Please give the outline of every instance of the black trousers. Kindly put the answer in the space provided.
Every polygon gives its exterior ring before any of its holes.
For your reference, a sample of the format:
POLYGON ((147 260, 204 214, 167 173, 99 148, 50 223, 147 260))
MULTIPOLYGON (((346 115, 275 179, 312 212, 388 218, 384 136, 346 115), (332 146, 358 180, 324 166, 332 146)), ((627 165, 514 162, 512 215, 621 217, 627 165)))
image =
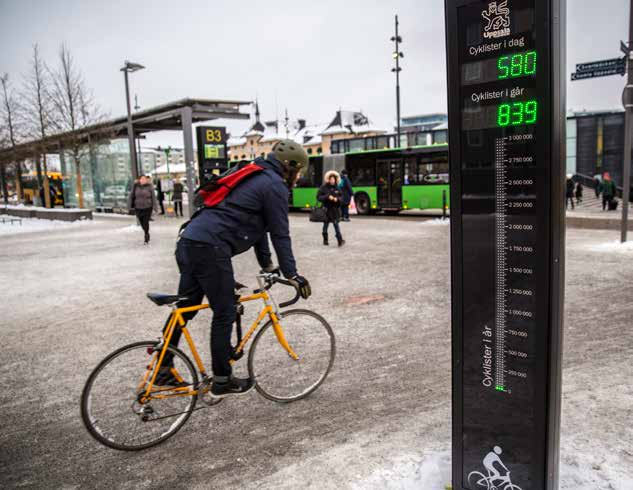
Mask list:
POLYGON ((338 240, 342 239, 342 235, 341 235, 339 223, 337 220, 331 221, 327 220, 323 223, 323 227, 322 231, 323 235, 327 235, 328 233, 329 224, 332 223, 335 231, 335 235, 338 240))
POLYGON ((608 206, 609 202, 614 198, 611 196, 604 196, 603 194, 602 201, 602 208, 603 210, 608 209, 608 206))
POLYGON ((159 200, 158 202, 160 207, 161 213, 159 213, 164 215, 165 213, 164 207, 163 200, 159 200))
MULTIPOLYGON (((206 295, 213 313, 211 328, 211 346, 212 368, 214 377, 221 381, 225 381, 224 377, 230 376, 232 371, 230 363, 232 326, 236 316, 236 308, 234 288, 235 282, 231 259, 230 249, 224 245, 215 246, 210 244, 183 239, 179 240, 176 250, 176 259, 180 272, 180 279, 178 293, 189 297, 188 301, 180 302, 179 307, 191 306, 200 304, 206 295)), ((177 346, 182 332, 178 327, 174 332, 169 345, 177 346)), ((187 322, 194 317, 197 312, 193 312, 184 315, 187 322)))
POLYGON ((175 214, 177 217, 180 209, 180 216, 183 216, 183 206, 182 201, 174 201, 174 208, 175 214))
POLYGON ((569 203, 571 203, 571 208, 574 209, 574 202, 573 197, 567 196, 566 199, 566 208, 567 208, 569 203))
POLYGON ((141 226, 146 236, 149 232, 149 223, 151 216, 152 212, 152 208, 148 208, 146 209, 136 209, 136 215, 141 226))

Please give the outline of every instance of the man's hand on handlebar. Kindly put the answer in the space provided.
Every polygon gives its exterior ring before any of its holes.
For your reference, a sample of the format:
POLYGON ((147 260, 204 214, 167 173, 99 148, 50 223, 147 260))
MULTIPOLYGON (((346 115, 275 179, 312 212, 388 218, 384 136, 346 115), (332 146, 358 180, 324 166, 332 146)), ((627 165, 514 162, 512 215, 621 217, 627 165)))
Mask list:
POLYGON ((308 299, 311 294, 311 287, 307 279, 299 275, 297 275, 292 278, 288 280, 292 285, 299 293, 303 299, 308 299))
POLYGON ((260 274, 268 273, 270 274, 274 274, 278 276, 282 275, 281 274, 280 271, 279 266, 277 266, 272 263, 269 264, 269 265, 263 268, 260 272, 260 274))

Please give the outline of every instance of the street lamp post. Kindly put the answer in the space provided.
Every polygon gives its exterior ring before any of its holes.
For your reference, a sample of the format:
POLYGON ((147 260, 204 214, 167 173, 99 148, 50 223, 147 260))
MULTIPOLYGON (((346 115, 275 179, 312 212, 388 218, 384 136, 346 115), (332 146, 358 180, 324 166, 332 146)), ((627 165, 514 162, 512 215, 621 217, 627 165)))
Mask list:
POLYGON ((399 64, 399 59, 405 57, 399 48, 399 44, 402 42, 402 38, 399 34, 398 26, 399 27, 398 17, 396 14, 395 19, 395 35, 390 40, 395 43, 395 47, 393 55, 396 65, 391 71, 396 73, 396 100, 397 122, 397 138, 396 147, 400 147, 401 141, 401 128, 400 123, 401 119, 400 114, 400 95, 399 74, 402 69, 399 64))
POLYGON ((130 99, 128 74, 146 68, 142 65, 137 63, 130 62, 126 60, 123 67, 120 69, 124 74, 126 96, 127 114, 127 128, 132 176, 135 181, 139 176, 138 164, 134 139, 131 109, 131 103, 130 99))

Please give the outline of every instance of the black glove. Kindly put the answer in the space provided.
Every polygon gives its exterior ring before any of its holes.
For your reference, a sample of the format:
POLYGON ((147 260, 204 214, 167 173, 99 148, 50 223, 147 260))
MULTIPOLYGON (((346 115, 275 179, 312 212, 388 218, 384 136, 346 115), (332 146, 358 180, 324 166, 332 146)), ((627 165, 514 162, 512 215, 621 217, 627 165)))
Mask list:
POLYGON ((299 275, 297 275, 292 278, 288 280, 295 288, 300 294, 303 299, 307 299, 311 294, 311 287, 307 279, 299 275))
POLYGON ((275 266, 272 262, 269 265, 263 268, 260 272, 260 274, 268 273, 273 274, 279 276, 281 275, 280 271, 279 266, 275 266))

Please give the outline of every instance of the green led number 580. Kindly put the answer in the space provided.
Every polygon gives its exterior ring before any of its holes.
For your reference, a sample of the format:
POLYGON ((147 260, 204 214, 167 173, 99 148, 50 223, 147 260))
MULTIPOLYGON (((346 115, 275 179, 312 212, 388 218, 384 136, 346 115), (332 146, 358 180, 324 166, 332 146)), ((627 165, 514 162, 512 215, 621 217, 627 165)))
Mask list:
POLYGON ((524 53, 518 53, 501 57, 497 59, 498 75, 498 79, 500 80, 536 75, 536 65, 537 55, 536 51, 529 51, 524 53))
POLYGON ((505 103, 497 106, 497 126, 502 127, 525 125, 536 124, 538 117, 538 103, 535 99, 522 102, 505 103))

